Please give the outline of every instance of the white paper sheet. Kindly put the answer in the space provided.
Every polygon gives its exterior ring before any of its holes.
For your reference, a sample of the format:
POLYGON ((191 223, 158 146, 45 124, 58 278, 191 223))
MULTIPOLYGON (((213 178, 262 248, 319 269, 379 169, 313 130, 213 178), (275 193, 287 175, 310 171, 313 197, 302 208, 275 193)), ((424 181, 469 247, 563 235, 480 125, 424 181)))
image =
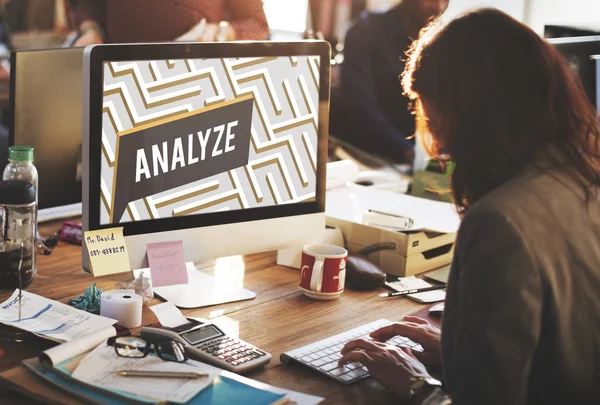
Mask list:
POLYGON ((460 225, 460 218, 453 204, 445 203, 377 189, 370 187, 346 187, 328 190, 326 198, 326 216, 361 224, 363 223, 362 216, 371 209, 407 217, 414 220, 411 230, 428 230, 443 233, 456 233, 460 225))
POLYGON ((17 289, 8 300, 0 304, 0 322, 4 324, 19 328, 33 333, 39 336, 58 342, 72 341, 112 327, 117 321, 112 319, 92 314, 44 297, 24 291, 22 293, 22 305, 21 322, 18 321, 18 312, 19 302, 17 289))
POLYGON ((50 361, 52 365, 57 365, 63 362, 93 349, 103 343, 109 338, 116 335, 115 327, 111 327, 98 331, 85 337, 68 342, 62 344, 49 349, 43 352, 42 357, 50 361))
POLYGON ((400 292, 422 288, 431 287, 431 284, 420 278, 413 276, 406 277, 400 278, 399 277, 398 281, 386 282, 385 285, 391 288, 395 291, 400 292))
POLYGON ((185 363, 180 363, 165 361, 153 355, 149 355, 144 358, 126 358, 118 356, 115 352, 114 347, 106 345, 100 345, 83 359, 71 376, 87 383, 105 388, 127 392, 135 395, 160 401, 169 401, 179 403, 186 403, 211 383, 221 370, 203 363, 189 360, 185 363), (126 377, 117 375, 116 372, 122 370, 139 370, 150 371, 187 372, 191 371, 209 373, 208 377, 191 379, 126 377))
POLYGON ((160 304, 149 307, 154 312, 162 326, 167 327, 174 328, 189 322, 175 305, 170 302, 167 302, 160 304))

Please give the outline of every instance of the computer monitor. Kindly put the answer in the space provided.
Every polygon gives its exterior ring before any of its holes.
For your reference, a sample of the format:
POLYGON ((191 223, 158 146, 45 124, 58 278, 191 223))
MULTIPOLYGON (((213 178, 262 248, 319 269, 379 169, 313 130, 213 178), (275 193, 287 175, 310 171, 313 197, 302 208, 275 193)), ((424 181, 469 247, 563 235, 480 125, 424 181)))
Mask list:
POLYGON ((11 109, 10 144, 28 145, 34 147, 34 162, 39 174, 38 199, 39 221, 61 217, 81 215, 82 187, 81 177, 82 127, 81 83, 83 48, 59 49, 20 51, 13 52, 11 60, 11 109))
MULTIPOLYGON (((186 261, 196 261, 302 245, 318 238, 325 229, 325 169, 327 158, 330 47, 323 40, 284 43, 262 42, 124 45, 103 45, 86 47, 84 61, 83 230, 123 227, 132 268, 147 267, 146 243, 183 240, 186 261)), ((89 270, 88 255, 83 253, 83 267, 89 270)))
POLYGON ((592 30, 574 27, 567 26, 553 25, 544 25, 544 38, 556 38, 571 37, 592 36, 599 35, 600 32, 592 30))
POLYGON ((596 91, 596 67, 592 56, 600 54, 600 36, 586 36, 582 37, 548 39, 548 42, 556 47, 565 57, 569 62, 574 70, 579 76, 587 95, 594 105, 597 105, 599 96, 596 91))

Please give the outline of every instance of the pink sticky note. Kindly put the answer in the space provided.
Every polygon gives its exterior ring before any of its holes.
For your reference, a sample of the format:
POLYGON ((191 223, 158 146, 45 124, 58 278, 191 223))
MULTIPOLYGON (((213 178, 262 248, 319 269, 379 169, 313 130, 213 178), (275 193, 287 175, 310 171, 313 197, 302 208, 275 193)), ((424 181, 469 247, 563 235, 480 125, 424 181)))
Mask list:
POLYGON ((188 283, 188 277, 186 267, 183 243, 182 241, 173 241, 171 242, 151 243, 147 244, 147 252, 151 275, 152 285, 154 287, 168 286, 188 283))

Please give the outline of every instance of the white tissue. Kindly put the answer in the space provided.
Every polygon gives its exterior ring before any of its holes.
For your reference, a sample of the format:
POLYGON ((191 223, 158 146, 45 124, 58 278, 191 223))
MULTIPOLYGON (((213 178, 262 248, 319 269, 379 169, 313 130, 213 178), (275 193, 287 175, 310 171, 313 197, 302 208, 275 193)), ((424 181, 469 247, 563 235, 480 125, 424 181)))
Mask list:
POLYGON ((138 277, 133 281, 128 283, 124 282, 118 283, 115 286, 116 289, 128 290, 133 289, 137 295, 142 296, 144 304, 146 304, 153 299, 153 292, 149 277, 144 277, 144 272, 142 271, 138 277))

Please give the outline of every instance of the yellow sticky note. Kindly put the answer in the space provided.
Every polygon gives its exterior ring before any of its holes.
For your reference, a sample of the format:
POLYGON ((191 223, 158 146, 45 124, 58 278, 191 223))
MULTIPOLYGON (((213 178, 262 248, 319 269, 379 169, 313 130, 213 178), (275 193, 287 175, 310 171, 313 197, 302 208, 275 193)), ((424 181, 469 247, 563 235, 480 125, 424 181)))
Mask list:
POLYGON ((98 276, 126 272, 131 270, 129 258, 123 234, 123 227, 113 228, 85 232, 84 237, 90 260, 90 264, 91 270, 94 276, 98 276))

